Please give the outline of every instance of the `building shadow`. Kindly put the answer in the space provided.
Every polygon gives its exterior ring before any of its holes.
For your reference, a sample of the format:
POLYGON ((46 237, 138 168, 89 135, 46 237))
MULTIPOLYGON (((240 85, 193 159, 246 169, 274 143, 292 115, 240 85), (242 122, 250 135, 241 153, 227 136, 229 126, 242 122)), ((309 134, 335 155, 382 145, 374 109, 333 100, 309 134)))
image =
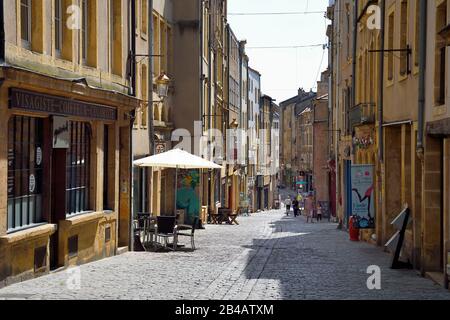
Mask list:
POLYGON ((245 276, 247 280, 247 299, 254 300, 263 299, 304 300, 395 299, 417 299, 450 298, 450 293, 441 291, 443 289, 435 287, 429 280, 421 278, 414 272, 410 270, 390 270, 390 255, 383 253, 382 249, 362 242, 358 243, 349 242, 347 234, 337 230, 337 224, 323 223, 306 224, 303 218, 285 217, 269 225, 273 232, 262 238, 254 239, 252 245, 243 247, 249 250, 247 265, 245 271, 245 276), (369 290, 367 286, 368 277, 367 268, 373 265, 379 266, 381 270, 382 284, 382 290, 369 290), (416 293, 411 293, 412 288, 416 293))

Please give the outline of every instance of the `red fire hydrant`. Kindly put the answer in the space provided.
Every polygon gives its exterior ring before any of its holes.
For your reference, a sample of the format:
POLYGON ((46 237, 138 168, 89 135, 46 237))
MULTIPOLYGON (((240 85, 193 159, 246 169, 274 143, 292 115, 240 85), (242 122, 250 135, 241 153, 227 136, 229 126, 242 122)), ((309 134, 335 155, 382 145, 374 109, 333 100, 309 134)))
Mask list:
POLYGON ((350 217, 349 222, 349 230, 350 240, 353 241, 359 241, 359 229, 356 227, 355 226, 354 222, 355 218, 354 217, 350 217))

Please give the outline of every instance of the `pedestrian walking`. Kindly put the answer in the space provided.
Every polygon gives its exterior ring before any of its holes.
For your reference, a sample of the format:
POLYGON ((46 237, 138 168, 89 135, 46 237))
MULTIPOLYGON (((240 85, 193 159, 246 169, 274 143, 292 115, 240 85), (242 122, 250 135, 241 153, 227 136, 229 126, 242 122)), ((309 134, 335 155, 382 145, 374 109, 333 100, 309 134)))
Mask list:
POLYGON ((308 223, 310 219, 312 224, 313 222, 314 208, 313 197, 312 195, 309 195, 305 201, 305 207, 307 218, 307 223, 308 223))
POLYGON ((285 200, 286 212, 286 214, 289 216, 291 204, 292 204, 290 196, 285 200))
POLYGON ((294 217, 297 217, 299 212, 299 202, 296 197, 293 202, 294 217))
POLYGON ((323 209, 320 203, 318 203, 317 208, 317 219, 318 223, 320 220, 320 222, 322 221, 322 217, 323 209))
POLYGON ((302 215, 304 210, 304 201, 303 196, 299 193, 297 197, 297 199, 299 203, 299 215, 302 215))

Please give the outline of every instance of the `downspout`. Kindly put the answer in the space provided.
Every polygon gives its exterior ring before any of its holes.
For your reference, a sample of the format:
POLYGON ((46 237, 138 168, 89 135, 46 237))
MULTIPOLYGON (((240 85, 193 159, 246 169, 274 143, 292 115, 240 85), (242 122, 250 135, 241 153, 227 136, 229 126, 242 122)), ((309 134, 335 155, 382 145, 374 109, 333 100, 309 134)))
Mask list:
MULTIPOLYGON (((333 41, 335 45, 336 59, 336 63, 333 63, 333 67, 337 66, 334 79, 335 83, 333 85, 335 97, 334 102, 336 104, 335 108, 336 112, 336 121, 335 126, 332 122, 332 130, 334 130, 334 137, 335 145, 334 145, 336 178, 335 179, 335 195, 336 201, 335 210, 336 218, 339 223, 339 227, 342 228, 342 223, 339 218, 340 192, 340 161, 339 156, 340 136, 340 132, 338 128, 340 128, 339 120, 340 110, 340 100, 339 98, 340 92, 339 88, 340 84, 340 71, 339 69, 341 53, 340 43, 341 39, 340 28, 341 27, 340 20, 340 10, 341 2, 336 2, 334 10, 333 19, 334 17, 333 26, 333 41)), ((334 49, 332 52, 332 61, 334 61, 334 49)))
POLYGON ((149 147, 149 154, 152 155, 154 154, 155 145, 154 136, 154 125, 153 94, 153 54, 154 56, 153 47, 153 41, 154 43, 153 34, 154 27, 153 24, 153 0, 149 0, 148 7, 148 16, 147 20, 148 26, 148 52, 149 56, 148 61, 148 84, 147 88, 148 92, 147 94, 148 98, 148 125, 149 147))
MULTIPOLYGON (((129 192, 130 196, 129 195, 130 202, 129 206, 130 210, 129 219, 129 245, 130 251, 134 251, 134 230, 133 224, 134 216, 134 168, 133 164, 134 160, 133 132, 134 121, 136 116, 136 109, 131 112, 129 132, 130 132, 129 142, 130 148, 130 172, 129 177, 130 181, 129 184, 130 188, 129 192)), ((135 63, 136 45, 135 33, 136 25, 136 18, 135 1, 130 0, 129 4, 130 14, 128 15, 131 20, 129 24, 131 30, 129 30, 129 40, 130 48, 129 50, 131 54, 130 59, 131 59, 130 72, 131 70, 130 89, 129 91, 131 96, 136 96, 136 81, 135 83, 136 75, 136 67, 135 63)))
POLYGON ((129 16, 131 21, 129 33, 130 37, 129 36, 130 66, 131 80, 130 87, 130 95, 136 96, 136 56, 135 58, 136 52, 136 39, 135 35, 136 23, 136 2, 132 0, 129 0, 130 6, 130 12, 129 16))
POLYGON ((354 1, 354 11, 353 32, 353 45, 352 52, 353 50, 352 67, 352 98, 351 102, 352 102, 351 108, 353 108, 356 104, 356 64, 357 44, 357 40, 358 18, 358 1, 354 1))
POLYGON ((427 31, 427 0, 420 0, 419 33, 419 41, 420 45, 419 52, 419 87, 418 110, 418 122, 417 145, 417 149, 416 151, 420 159, 423 159, 424 149, 424 123, 425 119, 424 115, 425 111, 425 99, 426 63, 426 59, 427 31))
MULTIPOLYGON (((418 126, 417 139, 416 152, 423 165, 424 159, 424 138, 425 104, 425 88, 426 74, 427 32, 427 0, 420 0, 419 27, 419 76, 418 109, 418 126)), ((425 270, 423 264, 421 264, 420 273, 425 276, 425 270)), ((418 259, 423 259, 420 257, 415 257, 416 261, 418 259)), ((449 278, 446 274, 444 278, 449 278)), ((448 286, 448 281, 446 281, 446 286, 448 286)), ((422 255, 423 257, 423 248, 422 250, 422 255)))
POLYGON ((378 142, 379 146, 378 150, 379 162, 382 163, 384 162, 384 147, 383 124, 383 110, 384 88, 384 60, 385 38, 385 0, 381 0, 381 24, 380 35, 381 39, 379 57, 380 63, 379 61, 378 98, 378 127, 378 142))
POLYGON ((3 65, 5 62, 5 32, 4 23, 5 25, 4 16, 4 0, 0 0, 0 65, 3 65))

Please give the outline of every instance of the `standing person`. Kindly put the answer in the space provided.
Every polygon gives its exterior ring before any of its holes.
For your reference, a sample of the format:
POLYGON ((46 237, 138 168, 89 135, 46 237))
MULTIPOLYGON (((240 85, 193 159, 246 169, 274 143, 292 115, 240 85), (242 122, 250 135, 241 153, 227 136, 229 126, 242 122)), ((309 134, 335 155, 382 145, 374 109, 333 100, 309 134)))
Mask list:
POLYGON ((293 202, 293 204, 294 216, 296 217, 298 216, 299 208, 299 202, 296 197, 293 202))
POLYGON ((304 209, 304 201, 303 197, 301 193, 299 193, 297 197, 297 199, 299 203, 299 215, 301 215, 304 213, 302 212, 304 209))
POLYGON ((318 223, 320 221, 322 221, 322 207, 320 203, 318 203, 317 208, 317 219, 318 223))
POLYGON ((305 207, 307 218, 307 224, 311 218, 311 223, 313 223, 314 206, 313 201, 313 196, 311 195, 309 195, 305 201, 305 207))
POLYGON ((291 200, 290 196, 285 200, 286 210, 286 214, 289 216, 291 204, 292 203, 291 200))

